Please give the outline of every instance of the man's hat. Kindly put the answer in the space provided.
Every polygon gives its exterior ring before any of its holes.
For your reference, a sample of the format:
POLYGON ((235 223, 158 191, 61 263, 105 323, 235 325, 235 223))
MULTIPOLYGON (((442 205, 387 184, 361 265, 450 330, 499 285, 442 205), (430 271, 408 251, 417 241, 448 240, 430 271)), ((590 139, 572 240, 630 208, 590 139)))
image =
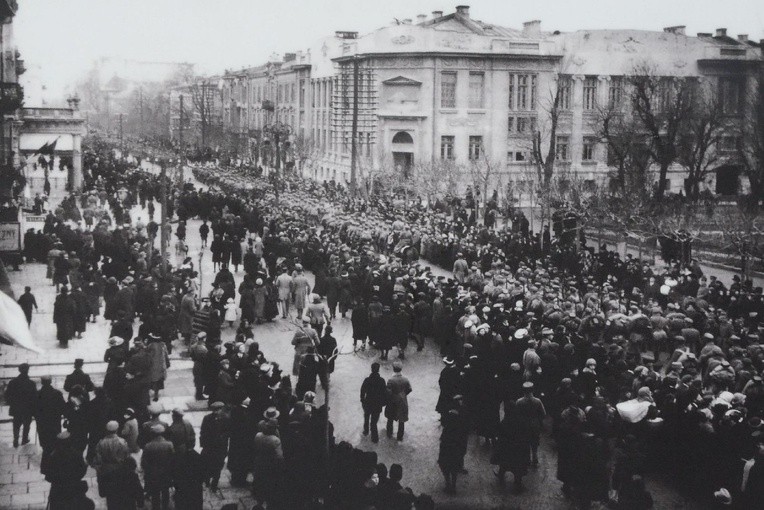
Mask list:
POLYGON ((277 420, 280 415, 280 413, 276 407, 271 407, 267 408, 263 415, 265 419, 270 419, 275 420, 276 418, 277 420))
POLYGON ((209 409, 214 411, 219 410, 225 407, 225 405, 223 402, 217 401, 209 405, 209 409))
POLYGON ((159 434, 163 434, 165 431, 165 427, 162 423, 159 423, 152 425, 150 429, 152 433, 159 435, 159 434))
POLYGON ((534 387, 534 383, 530 381, 525 381, 522 386, 524 390, 532 390, 534 387))
POLYGON ((163 410, 161 405, 155 402, 151 404, 150 404, 147 409, 150 415, 157 415, 161 414, 162 410, 163 410))
POLYGON ((119 430, 119 425, 117 421, 110 421, 106 424, 106 428, 107 432, 111 432, 112 433, 117 432, 118 428, 119 430))
POLYGON ((454 365, 454 360, 449 357, 444 357, 443 359, 443 363, 448 366, 450 366, 454 365))

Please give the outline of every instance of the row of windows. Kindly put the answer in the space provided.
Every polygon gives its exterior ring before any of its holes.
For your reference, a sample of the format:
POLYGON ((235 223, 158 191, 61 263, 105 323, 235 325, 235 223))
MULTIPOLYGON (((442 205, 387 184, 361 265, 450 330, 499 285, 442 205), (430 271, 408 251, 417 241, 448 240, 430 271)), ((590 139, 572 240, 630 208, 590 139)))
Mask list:
MULTIPOLYGON (((474 161, 479 160, 483 152, 483 136, 469 136, 468 153, 469 160, 474 161)), ((441 136, 441 159, 446 160, 455 160, 455 137, 451 135, 446 136, 441 136)))
MULTIPOLYGON (((558 135, 556 138, 556 159, 560 161, 570 161, 570 137, 567 135, 558 135)), ((444 160, 455 160, 455 136, 451 135, 441 136, 441 142, 440 157, 444 160)), ((474 161, 479 159, 483 153, 483 136, 469 136, 468 154, 469 160, 474 161)), ((596 137, 583 137, 582 161, 594 161, 597 141, 596 137)), ((530 159, 529 155, 527 151, 510 151, 508 154, 508 161, 526 161, 530 159)))

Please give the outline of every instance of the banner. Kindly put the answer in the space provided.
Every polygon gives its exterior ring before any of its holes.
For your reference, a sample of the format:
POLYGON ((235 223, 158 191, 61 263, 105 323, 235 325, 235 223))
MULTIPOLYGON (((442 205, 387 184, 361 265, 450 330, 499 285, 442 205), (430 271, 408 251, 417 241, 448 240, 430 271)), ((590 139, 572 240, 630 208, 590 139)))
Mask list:
POLYGON ((0 252, 18 252, 21 248, 21 226, 19 222, 14 222, 12 223, 0 223, 0 252))

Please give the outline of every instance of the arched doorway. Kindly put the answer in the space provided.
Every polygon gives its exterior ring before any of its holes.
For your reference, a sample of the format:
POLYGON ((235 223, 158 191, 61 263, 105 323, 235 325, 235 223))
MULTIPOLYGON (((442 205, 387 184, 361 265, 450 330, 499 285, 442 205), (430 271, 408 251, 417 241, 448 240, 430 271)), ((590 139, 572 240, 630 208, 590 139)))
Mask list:
POLYGON ((410 177, 412 168, 414 163, 414 141, 410 133, 403 131, 399 131, 394 135, 392 140, 393 152, 393 161, 394 167, 404 174, 406 178, 410 177))
POLYGON ((719 167, 716 171, 716 179, 715 192, 719 195, 736 195, 739 190, 739 183, 740 167, 736 165, 726 165, 719 167))

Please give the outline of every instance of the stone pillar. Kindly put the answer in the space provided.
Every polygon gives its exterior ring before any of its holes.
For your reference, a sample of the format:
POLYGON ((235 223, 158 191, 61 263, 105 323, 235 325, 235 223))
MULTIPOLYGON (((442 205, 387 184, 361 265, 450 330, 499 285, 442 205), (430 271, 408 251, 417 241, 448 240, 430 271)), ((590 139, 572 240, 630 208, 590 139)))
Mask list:
POLYGON ((583 137, 583 87, 585 76, 581 75, 574 75, 572 81, 571 107, 572 111, 570 141, 569 145, 571 168, 580 168, 582 151, 583 137))
POLYGON ((73 181, 71 185, 72 190, 81 190, 83 183, 82 154, 81 143, 82 145, 82 135, 78 134, 73 134, 73 145, 72 160, 73 164, 72 177, 73 181))

